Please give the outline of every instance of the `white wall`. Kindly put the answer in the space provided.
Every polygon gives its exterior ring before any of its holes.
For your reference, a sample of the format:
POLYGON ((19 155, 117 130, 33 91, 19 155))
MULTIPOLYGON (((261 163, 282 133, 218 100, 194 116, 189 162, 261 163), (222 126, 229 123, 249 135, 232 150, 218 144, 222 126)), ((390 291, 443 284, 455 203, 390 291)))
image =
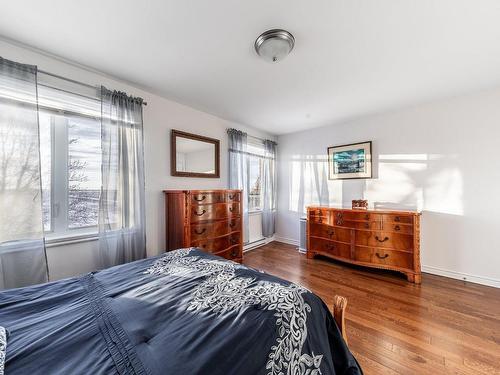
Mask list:
POLYGON ((500 89, 487 91, 417 106, 388 113, 369 116, 337 125, 305 131, 279 137, 277 238, 290 242, 298 241, 299 217, 304 215, 306 206, 312 204, 350 205, 352 199, 363 198, 390 207, 423 209, 422 224, 422 262, 424 271, 470 280, 500 287, 500 250, 497 237, 500 226, 500 168, 499 164, 500 144, 500 89), (334 181, 327 180, 327 146, 373 140, 374 179, 334 181))
MULTIPOLYGON (((226 188, 228 183, 227 172, 227 141, 226 128, 231 127, 238 128, 255 136, 275 139, 270 135, 211 115, 166 99, 105 75, 43 53, 22 47, 0 39, 0 56, 18 62, 36 65, 43 70, 93 85, 105 85, 109 88, 123 91, 144 98, 148 103, 144 110, 145 173, 146 183, 146 203, 147 249, 149 257, 160 253, 165 250, 165 229, 163 189, 197 189, 226 188), (221 140, 221 179, 170 177, 170 129, 177 129, 214 138, 221 140)), ((96 240, 48 248, 49 269, 53 280, 95 270, 97 250, 96 240)))

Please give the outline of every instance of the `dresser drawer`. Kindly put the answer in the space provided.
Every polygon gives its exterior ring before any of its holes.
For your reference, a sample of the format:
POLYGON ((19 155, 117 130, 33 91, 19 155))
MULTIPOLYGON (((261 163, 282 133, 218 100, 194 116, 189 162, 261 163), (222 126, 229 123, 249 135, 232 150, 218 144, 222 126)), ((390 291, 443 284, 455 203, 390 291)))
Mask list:
POLYGON ((208 192, 206 193, 191 194, 191 204, 194 205, 203 204, 226 203, 241 202, 241 192, 208 192))
POLYGON ((222 203, 224 204, 215 204, 195 205, 191 207, 191 222, 193 223, 210 220, 219 220, 229 218, 236 217, 240 215, 240 203, 234 203, 228 204, 222 203))
POLYGON ((196 240, 208 238, 218 237, 231 232, 240 230, 240 218, 228 220, 225 221, 213 222, 199 224, 195 224, 191 225, 191 241, 196 240))
POLYGON ((229 193, 225 193, 225 200, 227 203, 236 202, 240 202, 241 200, 241 193, 239 192, 227 192, 229 193))
POLYGON ((340 241, 345 242, 350 242, 351 238, 351 233, 350 229, 342 228, 335 227, 323 224, 315 223, 311 223, 310 226, 311 236, 317 237, 321 237, 327 239, 340 241))
POLYGON ((340 219, 336 219, 333 225, 339 227, 355 229, 368 230, 380 230, 381 228, 381 224, 380 222, 372 221, 356 221, 340 219))
POLYGON ((191 205, 207 204, 220 203, 224 203, 226 198, 226 193, 206 192, 208 193, 204 193, 192 194, 191 197, 191 205))
POLYGON ((226 259, 237 261, 240 261, 242 257, 241 248, 239 245, 237 245, 223 251, 215 252, 212 254, 222 257, 226 259))
POLYGON ((236 217, 241 215, 240 208, 241 207, 240 203, 229 203, 231 204, 227 204, 227 216, 230 217, 236 217))
POLYGON ((224 204, 202 204, 198 205, 193 205, 191 208, 191 214, 190 216, 191 222, 197 222, 210 220, 223 219, 227 217, 227 206, 224 204))
POLYGON ((331 224, 331 219, 332 215, 330 210, 323 208, 319 208, 317 209, 312 209, 308 211, 308 218, 311 222, 323 224, 331 224))
POLYGON ((413 236, 409 235, 385 232, 367 231, 357 231, 355 235, 355 244, 358 245, 374 247, 379 247, 403 250, 413 250, 413 236))
POLYGON ((316 239, 313 241, 311 241, 309 251, 316 253, 321 253, 341 257, 348 259, 350 258, 350 245, 344 243, 333 241, 320 239, 316 239))
POLYGON ((239 233, 235 233, 224 237, 212 239, 192 240, 191 245, 192 247, 196 247, 208 252, 215 253, 226 250, 232 246, 240 244, 241 234, 239 233))
POLYGON ((364 247, 360 247, 356 246, 354 253, 354 260, 361 262, 375 264, 384 265, 397 268, 409 269, 413 269, 413 254, 397 251, 385 249, 364 247))
POLYGON ((334 220, 355 221, 369 221, 378 222, 382 221, 382 216, 384 215, 369 212, 347 211, 333 211, 334 220))
POLYGON ((404 234, 412 235, 414 231, 414 229, 413 225, 394 222, 382 222, 381 225, 381 230, 385 232, 392 232, 404 234))
POLYGON ((400 223, 409 224, 413 224, 413 216, 409 215, 390 214, 387 214, 383 215, 383 221, 389 223, 396 223, 394 224, 400 223))

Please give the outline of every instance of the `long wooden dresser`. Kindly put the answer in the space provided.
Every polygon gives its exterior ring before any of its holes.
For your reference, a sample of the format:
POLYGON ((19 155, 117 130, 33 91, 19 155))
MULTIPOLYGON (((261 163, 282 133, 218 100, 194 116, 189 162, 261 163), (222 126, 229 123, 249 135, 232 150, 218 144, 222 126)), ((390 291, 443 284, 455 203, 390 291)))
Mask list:
POLYGON ((410 282, 421 283, 420 244, 420 213, 411 211, 353 210, 316 206, 307 208, 307 257, 312 258, 318 254, 339 260, 364 266, 394 270, 404 273, 410 282))
POLYGON ((231 260, 242 262, 243 237, 242 226, 242 190, 165 190, 166 228, 166 235, 167 251, 188 247, 195 247, 231 260))

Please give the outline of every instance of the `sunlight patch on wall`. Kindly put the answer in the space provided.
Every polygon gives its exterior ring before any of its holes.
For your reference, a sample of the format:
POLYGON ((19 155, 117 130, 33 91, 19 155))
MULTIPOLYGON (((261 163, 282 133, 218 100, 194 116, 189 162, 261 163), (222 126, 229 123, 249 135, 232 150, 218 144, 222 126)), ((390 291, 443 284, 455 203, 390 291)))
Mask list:
POLYGON ((464 215, 463 198, 463 177, 461 171, 456 167, 451 167, 435 172, 428 180, 424 192, 425 204, 423 209, 434 212, 458 215, 464 215))
POLYGON ((422 174, 427 168, 426 162, 414 162, 413 159, 405 158, 401 158, 399 154, 397 159, 388 158, 385 155, 380 157, 378 167, 378 179, 367 180, 365 198, 372 204, 376 204, 383 206, 384 202, 389 202, 395 206, 383 208, 397 208, 422 209, 424 204, 423 199, 423 190, 419 183, 419 174, 422 174), (383 163, 382 160, 389 160, 383 163))
POLYGON ((463 176, 456 163, 457 155, 428 154, 388 154, 378 156, 378 178, 367 181, 366 199, 372 202, 391 202, 395 207, 416 209, 456 215, 463 215, 463 176))
POLYGON ((375 160, 374 179, 358 180, 328 180, 328 162, 327 155, 293 155, 289 164, 289 210, 301 214, 305 214, 307 205, 350 206, 350 199, 367 199, 371 207, 391 209, 406 209, 423 210, 456 215, 463 215, 463 177, 456 163, 457 155, 423 154, 382 154, 375 160))
POLYGON ((380 155, 377 160, 383 161, 387 161, 391 160, 396 161, 408 161, 417 162, 421 161, 425 162, 429 160, 429 156, 426 154, 391 154, 387 155, 380 155))

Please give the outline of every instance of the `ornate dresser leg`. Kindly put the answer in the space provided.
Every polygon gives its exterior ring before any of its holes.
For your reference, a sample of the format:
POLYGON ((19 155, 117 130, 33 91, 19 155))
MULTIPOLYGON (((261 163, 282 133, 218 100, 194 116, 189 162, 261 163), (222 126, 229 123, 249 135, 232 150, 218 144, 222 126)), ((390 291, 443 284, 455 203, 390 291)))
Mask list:
POLYGON ((412 273, 406 273, 407 280, 410 282, 417 284, 421 284, 421 274, 419 273, 416 274, 412 273))

